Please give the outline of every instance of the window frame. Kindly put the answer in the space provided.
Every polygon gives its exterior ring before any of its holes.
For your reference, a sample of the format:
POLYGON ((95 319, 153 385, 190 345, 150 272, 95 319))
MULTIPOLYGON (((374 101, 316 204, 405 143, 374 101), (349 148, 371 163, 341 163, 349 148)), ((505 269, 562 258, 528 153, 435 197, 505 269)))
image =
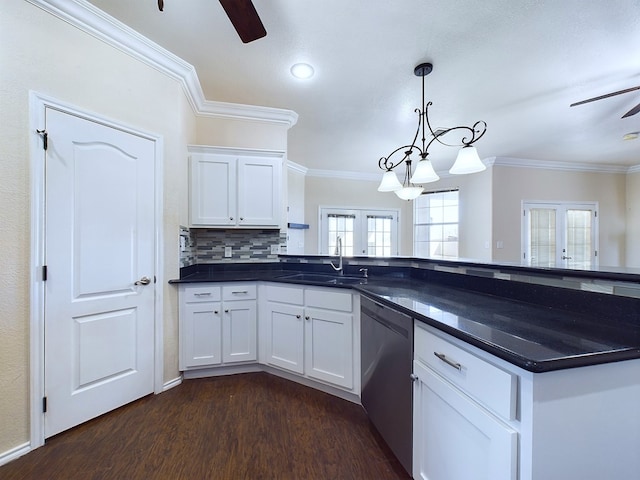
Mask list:
POLYGON ((391 217, 392 222, 391 239, 391 256, 398 256, 400 247, 400 210, 396 209, 349 207, 319 206, 318 213, 318 223, 319 227, 318 232, 318 250, 320 255, 333 255, 335 252, 329 251, 328 226, 328 216, 332 214, 341 215, 351 215, 355 216, 354 225, 354 256, 363 256, 373 258, 387 258, 368 254, 368 229, 367 222, 368 216, 376 216, 391 217))
POLYGON ((419 198, 426 195, 440 194, 454 192, 457 194, 457 221, 455 222, 418 223, 417 220, 416 210, 418 209, 418 202, 414 201, 413 210, 413 230, 412 253, 415 258, 429 258, 445 260, 455 260, 459 259, 460 243, 460 188, 449 188, 447 189, 430 191, 426 191, 421 194, 419 198), (456 225, 458 234, 456 245, 456 256, 419 256, 417 253, 416 244, 417 226, 434 226, 436 225, 456 225))

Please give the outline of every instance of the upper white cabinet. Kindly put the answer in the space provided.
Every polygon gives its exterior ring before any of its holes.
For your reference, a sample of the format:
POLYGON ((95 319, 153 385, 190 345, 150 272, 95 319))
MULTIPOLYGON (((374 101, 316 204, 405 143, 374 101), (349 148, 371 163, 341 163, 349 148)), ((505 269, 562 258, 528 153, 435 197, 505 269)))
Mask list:
POLYGON ((282 165, 284 156, 283 152, 225 148, 221 147, 189 146, 190 164, 190 218, 192 226, 216 226, 228 228, 247 228, 280 227, 282 218, 282 165))

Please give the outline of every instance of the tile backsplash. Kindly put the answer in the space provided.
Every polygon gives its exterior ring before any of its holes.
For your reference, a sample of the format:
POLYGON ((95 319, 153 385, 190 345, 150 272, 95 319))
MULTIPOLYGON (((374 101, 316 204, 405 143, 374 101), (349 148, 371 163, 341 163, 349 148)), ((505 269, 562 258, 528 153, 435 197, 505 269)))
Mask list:
POLYGON ((279 230, 241 229, 220 229, 192 228, 180 227, 180 266, 185 267, 199 263, 252 262, 277 261, 279 253, 286 253, 286 233, 279 230), (229 252, 231 257, 224 254, 229 252), (230 248, 230 252, 225 251, 230 248))

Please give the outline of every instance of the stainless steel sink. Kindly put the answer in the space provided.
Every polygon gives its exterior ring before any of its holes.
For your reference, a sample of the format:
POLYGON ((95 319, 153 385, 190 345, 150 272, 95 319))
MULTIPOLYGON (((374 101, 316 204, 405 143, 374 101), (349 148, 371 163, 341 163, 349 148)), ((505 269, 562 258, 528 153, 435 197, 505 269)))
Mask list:
POLYGON ((279 279, 324 284, 342 284, 344 285, 366 283, 366 279, 362 277, 356 277, 337 275, 310 273, 296 273, 298 274, 285 275, 278 277, 279 279))

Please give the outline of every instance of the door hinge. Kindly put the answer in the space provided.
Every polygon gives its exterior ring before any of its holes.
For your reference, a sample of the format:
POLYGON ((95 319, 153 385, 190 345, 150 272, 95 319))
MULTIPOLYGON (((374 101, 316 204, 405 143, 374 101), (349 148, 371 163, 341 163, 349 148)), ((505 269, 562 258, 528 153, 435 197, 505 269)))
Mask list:
POLYGON ((42 399, 42 407, 43 413, 47 413, 47 398, 45 395, 42 399))
POLYGON ((48 134, 45 128, 41 130, 36 130, 37 133, 42 136, 43 142, 43 149, 46 151, 48 147, 48 134))
POLYGON ((42 268, 42 280, 45 281, 47 280, 48 270, 46 265, 45 264, 42 268))

